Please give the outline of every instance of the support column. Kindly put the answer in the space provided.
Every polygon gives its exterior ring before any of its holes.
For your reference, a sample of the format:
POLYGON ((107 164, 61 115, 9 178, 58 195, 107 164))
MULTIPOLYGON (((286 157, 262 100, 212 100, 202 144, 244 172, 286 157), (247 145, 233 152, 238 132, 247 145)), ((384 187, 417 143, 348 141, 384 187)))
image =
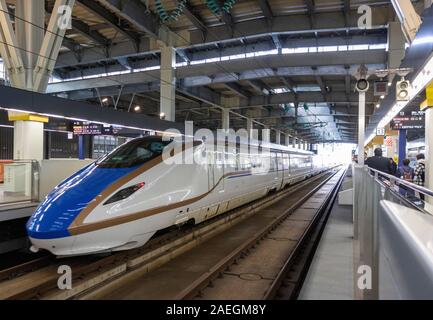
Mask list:
POLYGON ((358 119, 358 164, 360 165, 364 165, 364 153, 365 147, 364 149, 365 135, 365 92, 359 92, 359 98, 358 119))
POLYGON ((44 154, 43 144, 44 138, 44 132, 43 130, 44 126, 43 122, 20 120, 14 120, 14 160, 35 160, 42 161, 44 154))
MULTIPOLYGON (((401 23, 397 21, 389 22, 388 27, 388 42, 389 46, 388 55, 388 68, 392 69, 395 68, 399 68, 403 59, 405 55, 405 46, 406 40, 401 27, 401 23)), ((392 82, 395 76, 393 73, 388 76, 388 81, 392 82)))
POLYGON ((225 130, 229 130, 230 128, 230 118, 229 113, 230 115, 230 109, 226 108, 223 108, 222 111, 222 129, 225 130))
POLYGON ((300 139, 298 139, 298 149, 302 149, 302 140, 300 139))
POLYGON ((247 118, 247 127, 248 137, 251 139, 257 139, 256 134, 255 136, 253 129, 254 131, 254 126, 253 119, 251 118, 247 118))
MULTIPOLYGON (((45 0, 16 0, 15 5, 15 28, 12 27, 5 0, 0 0, 0 52, 8 73, 9 78, 13 87, 38 92, 45 92, 50 77, 54 68, 66 29, 70 28, 72 9, 76 0, 55 0, 53 11, 46 27, 45 26, 45 0)), ((14 158, 18 160, 43 160, 43 122, 47 122, 48 118, 25 113, 9 112, 9 119, 14 122, 14 158)))
MULTIPOLYGON (((426 169, 425 176, 425 187, 431 190, 433 189, 433 107, 429 107, 431 108, 426 109, 425 116, 425 157, 426 155, 425 164, 426 169)), ((429 198, 431 197, 426 197, 429 198)))
POLYGON ((407 133, 405 129, 401 129, 400 131, 399 129, 398 146, 398 164, 399 168, 401 166, 403 161, 406 157, 406 142, 407 138, 406 137, 406 133, 407 133))
POLYGON ((24 0, 17 0, 15 24, 15 29, 17 41, 19 48, 25 48, 27 51, 21 51, 21 54, 25 70, 25 87, 28 91, 33 89, 33 75, 34 69, 37 63, 38 57, 37 53, 41 50, 41 46, 44 38, 45 20, 45 0, 34 0, 30 1, 24 0))
POLYGON ((295 148, 297 148, 297 138, 295 137, 293 137, 292 143, 292 147, 295 148))
POLYGON ((269 127, 265 126, 262 132, 262 141, 266 142, 270 142, 270 131, 269 127))
POLYGON ((170 121, 175 121, 175 100, 176 80, 175 75, 176 53, 175 49, 171 46, 167 46, 163 43, 161 46, 161 67, 160 72, 161 76, 160 83, 160 114, 163 119, 170 121))
POLYGON ((286 146, 290 146, 290 135, 288 134, 286 134, 285 143, 286 146))
MULTIPOLYGON (((425 177, 425 187, 433 191, 433 82, 426 89, 426 101, 422 102, 421 109, 425 111, 425 170, 426 168, 425 177)), ((430 197, 426 197, 429 203, 429 204, 433 205, 433 199, 430 197)))
POLYGON ((278 130, 276 130, 276 144, 280 145, 281 143, 281 132, 278 130))
POLYGON ((80 160, 84 160, 85 158, 84 141, 84 137, 83 135, 79 135, 78 138, 78 159, 80 160))

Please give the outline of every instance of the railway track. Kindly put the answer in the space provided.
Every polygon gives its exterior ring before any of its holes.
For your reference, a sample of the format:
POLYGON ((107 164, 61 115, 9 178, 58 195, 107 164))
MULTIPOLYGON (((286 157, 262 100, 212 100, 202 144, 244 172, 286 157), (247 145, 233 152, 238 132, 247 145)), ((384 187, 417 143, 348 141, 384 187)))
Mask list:
MULTIPOLYGON (((267 261, 273 257, 279 259, 284 255, 278 254, 274 256, 275 250, 265 248, 261 251, 263 255, 254 257, 251 264, 256 272, 235 270, 243 267, 240 263, 261 247, 261 242, 266 242, 269 234, 283 224, 286 217, 300 207, 318 190, 322 190, 322 201, 331 191, 330 186, 323 185, 336 175, 332 174, 307 186, 291 194, 291 197, 284 197, 266 208, 262 208, 253 215, 229 229, 217 235, 154 271, 141 275, 137 274, 122 278, 98 289, 81 295, 79 299, 191 299, 195 298, 210 299, 262 299, 265 291, 260 289, 263 284, 267 288, 270 281, 268 276, 263 277, 260 273, 266 272, 269 267, 277 273, 281 266, 271 266, 267 261), (321 187, 329 189, 324 191, 321 187), (261 268, 260 272, 256 271, 261 268)), ((303 229, 310 223, 306 219, 302 221, 296 220, 297 228, 287 235, 279 235, 275 241, 279 243, 278 248, 287 253, 294 247, 295 239, 287 239, 283 237, 300 237, 299 230, 303 229)), ((311 217, 315 216, 310 212, 311 217)))
POLYGON ((250 239, 240 245, 207 272, 178 294, 174 299, 204 299, 208 300, 223 299, 292 299, 296 298, 305 276, 327 218, 327 213, 331 207, 343 176, 341 172, 315 188, 281 213, 276 219, 261 229, 250 239), (286 258, 282 264, 282 257, 286 258))
POLYGON ((91 297, 93 292, 98 292, 107 285, 146 274, 222 232, 230 228, 258 212, 287 196, 301 191, 307 186, 316 183, 330 174, 325 172, 280 192, 255 201, 196 226, 183 229, 165 230, 143 247, 131 251, 115 253, 108 256, 89 256, 54 260, 50 257, 43 257, 6 270, 0 270, 0 299, 67 299, 81 297, 91 297), (72 268, 73 276, 73 290, 57 290, 57 281, 59 276, 57 272, 58 266, 66 264, 72 268))

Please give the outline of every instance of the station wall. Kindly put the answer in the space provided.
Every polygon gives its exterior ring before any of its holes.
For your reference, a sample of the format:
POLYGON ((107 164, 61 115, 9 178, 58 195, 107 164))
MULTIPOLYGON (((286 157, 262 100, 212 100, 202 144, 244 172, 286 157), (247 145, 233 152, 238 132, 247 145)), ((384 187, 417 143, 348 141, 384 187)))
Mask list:
POLYGON ((39 191, 39 200, 43 200, 46 195, 57 185, 62 181, 67 178, 80 169, 89 164, 95 160, 89 159, 84 160, 68 159, 51 159, 49 160, 42 160, 40 167, 40 171, 39 178, 40 176, 39 191))

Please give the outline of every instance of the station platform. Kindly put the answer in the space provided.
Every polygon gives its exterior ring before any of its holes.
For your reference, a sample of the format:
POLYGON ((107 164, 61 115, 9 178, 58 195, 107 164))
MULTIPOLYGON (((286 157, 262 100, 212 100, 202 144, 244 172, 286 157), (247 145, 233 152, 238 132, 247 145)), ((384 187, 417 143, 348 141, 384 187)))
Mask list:
MULTIPOLYGON (((353 219, 353 210, 351 205, 339 205, 337 199, 332 210, 311 264, 309 270, 298 298, 300 300, 351 300, 355 299, 355 291, 353 287, 354 261, 353 219)), ((351 178, 347 175, 342 185, 351 178)))
POLYGON ((18 203, 0 205, 0 222, 29 217, 35 210, 39 203, 27 201, 22 201, 24 202, 16 202, 18 203))

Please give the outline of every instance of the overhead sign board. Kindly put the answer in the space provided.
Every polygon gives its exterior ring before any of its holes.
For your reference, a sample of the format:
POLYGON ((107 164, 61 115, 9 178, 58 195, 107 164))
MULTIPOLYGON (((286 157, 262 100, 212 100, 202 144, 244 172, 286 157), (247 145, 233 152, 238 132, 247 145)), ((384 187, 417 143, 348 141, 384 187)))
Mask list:
POLYGON ((392 130, 408 129, 423 129, 425 126, 425 112, 423 111, 401 111, 397 116, 393 118, 390 123, 390 126, 392 130))
POLYGON ((385 97, 388 93, 388 82, 386 81, 378 81, 374 82, 374 95, 377 96, 382 96, 383 94, 385 97))
POLYGON ((107 126, 100 124, 88 123, 74 122, 73 127, 73 133, 76 135, 113 135, 117 134, 120 130, 121 128, 113 126, 107 126))

